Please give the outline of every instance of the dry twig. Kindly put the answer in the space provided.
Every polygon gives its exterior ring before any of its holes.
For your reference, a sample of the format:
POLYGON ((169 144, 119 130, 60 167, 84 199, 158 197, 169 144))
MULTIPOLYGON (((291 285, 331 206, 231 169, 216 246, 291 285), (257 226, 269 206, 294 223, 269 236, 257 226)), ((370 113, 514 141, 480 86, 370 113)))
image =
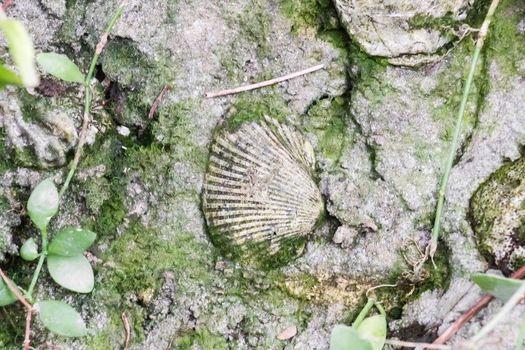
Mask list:
POLYGON ((169 89, 169 85, 167 84, 165 84, 163 88, 159 94, 154 101, 152 105, 148 114, 148 120, 152 120, 155 113, 162 99, 169 89))
POLYGON ((313 67, 286 75, 280 77, 257 83, 235 88, 231 89, 223 90, 216 92, 209 92, 205 94, 205 98, 210 98, 228 95, 252 90, 272 85, 288 80, 310 73, 324 68, 325 64, 321 64, 313 67))
MULTIPOLYGON (((490 295, 486 295, 481 298, 470 308, 464 313, 452 324, 436 339, 434 341, 432 344, 443 344, 449 340, 461 327, 471 319, 494 298, 490 295)), ((515 279, 522 279, 525 275, 525 264, 509 276, 515 279)))
POLYGON ((414 342, 396 340, 388 339, 384 343, 387 344, 392 345, 396 347, 407 347, 416 348, 424 346, 427 349, 448 350, 452 349, 451 346, 438 344, 433 344, 414 342))
POLYGON ((131 338, 131 332, 129 322, 125 313, 124 311, 121 315, 121 319, 122 319, 124 325, 125 335, 125 339, 124 350, 128 350, 130 338, 131 338))
POLYGON ((34 309, 32 305, 26 300, 12 284, 11 282, 4 273, 0 267, 0 276, 5 283, 9 289, 15 296, 19 302, 23 304, 27 311, 26 318, 25 334, 24 338, 23 349, 28 350, 30 345, 30 328, 32 316, 34 309))

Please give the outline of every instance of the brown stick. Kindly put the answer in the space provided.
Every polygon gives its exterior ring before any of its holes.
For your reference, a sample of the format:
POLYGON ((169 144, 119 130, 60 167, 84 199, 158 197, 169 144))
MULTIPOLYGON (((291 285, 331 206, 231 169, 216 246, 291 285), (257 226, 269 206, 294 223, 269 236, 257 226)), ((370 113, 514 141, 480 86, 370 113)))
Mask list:
POLYGON ((19 302, 23 304, 27 310, 26 318, 25 335, 23 345, 23 350, 29 350, 30 344, 30 336, 31 320, 34 309, 12 284, 0 267, 0 276, 10 290, 15 296, 19 302))
POLYGON ((406 347, 415 348, 419 347, 424 346, 428 349, 446 350, 450 350, 451 348, 450 346, 438 344, 432 344, 416 342, 403 341, 390 339, 386 339, 385 344, 388 344, 397 347, 406 347))
POLYGON ((155 113, 162 99, 166 93, 169 89, 169 88, 168 84, 165 84, 163 88, 159 94, 154 101, 148 114, 148 120, 152 120, 155 113))
POLYGON ((210 98, 228 95, 252 90, 272 85, 304 75, 324 68, 325 64, 321 64, 313 67, 286 75, 280 77, 257 83, 235 88, 231 89, 224 90, 216 92, 209 92, 205 94, 205 98, 210 98))
POLYGON ((35 309, 27 309, 26 320, 25 333, 23 345, 24 346, 23 349, 25 350, 29 350, 30 346, 30 336, 31 326, 31 322, 33 311, 35 309))
MULTIPOLYGON (((451 325, 431 344, 443 344, 449 340, 461 327, 471 319, 494 298, 490 295, 486 295, 481 298, 469 309, 464 313, 451 325)), ((525 275, 525 264, 513 273, 509 276, 514 279, 522 279, 525 275)))
POLYGON ((26 308, 31 309, 32 309, 32 307, 26 300, 18 291, 12 284, 5 274, 4 273, 2 269, 0 267, 0 276, 6 284, 12 293, 15 295, 19 302, 21 302, 26 308))
POLYGON ((122 319, 124 326, 125 334, 125 339, 124 350, 128 350, 129 343, 131 335, 131 332, 129 322, 126 316, 125 312, 124 311, 121 315, 121 319, 122 319))

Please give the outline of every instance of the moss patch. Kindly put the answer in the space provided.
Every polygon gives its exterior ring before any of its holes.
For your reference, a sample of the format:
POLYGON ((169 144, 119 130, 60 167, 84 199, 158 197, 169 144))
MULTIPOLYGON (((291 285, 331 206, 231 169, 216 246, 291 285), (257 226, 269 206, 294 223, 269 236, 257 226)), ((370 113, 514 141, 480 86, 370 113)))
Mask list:
POLYGON ((225 338, 219 335, 213 334, 210 330, 203 328, 199 328, 191 332, 181 334, 175 341, 173 345, 173 350, 190 350, 196 347, 202 349, 210 349, 216 350, 225 349, 230 349, 230 348, 225 338))
POLYGON ((306 132, 310 132, 315 135, 317 142, 317 148, 321 153, 323 159, 327 159, 332 165, 336 165, 341 155, 342 150, 347 142, 351 142, 351 136, 347 135, 346 128, 347 111, 348 105, 346 100, 342 97, 335 97, 337 98, 319 100, 308 110, 307 117, 303 118, 302 127, 306 132))
POLYGON ((227 115, 227 121, 217 130, 225 129, 231 132, 235 131, 244 123, 252 121, 261 121, 265 116, 269 116, 280 122, 284 122, 287 120, 287 116, 292 113, 288 107, 285 100, 272 89, 267 92, 241 95, 233 101, 232 106, 227 115))
POLYGON ((506 164, 495 172, 477 189, 470 202, 470 209, 471 223, 473 227, 480 252, 501 269, 506 272, 518 267, 525 257, 519 248, 523 247, 523 228, 525 217, 521 212, 525 196, 525 183, 523 177, 525 170, 525 157, 514 162, 506 164))

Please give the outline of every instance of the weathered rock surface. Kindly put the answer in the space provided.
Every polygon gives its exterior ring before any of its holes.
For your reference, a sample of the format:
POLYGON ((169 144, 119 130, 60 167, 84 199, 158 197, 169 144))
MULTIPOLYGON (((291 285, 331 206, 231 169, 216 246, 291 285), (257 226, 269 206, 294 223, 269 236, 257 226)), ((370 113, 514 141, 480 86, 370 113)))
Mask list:
POLYGON ((449 42, 454 38, 453 30, 455 25, 466 17, 467 11, 472 2, 465 0, 427 1, 408 1, 386 0, 381 1, 367 0, 336 0, 335 5, 340 15, 341 21, 351 37, 370 55, 394 58, 405 55, 432 54, 449 42))
POLYGON ((6 132, 6 147, 13 149, 22 166, 36 166, 42 168, 61 166, 65 164, 67 152, 71 150, 77 142, 78 138, 73 119, 70 115, 79 113, 70 106, 55 103, 36 98, 31 98, 19 107, 18 95, 11 90, 0 92, 0 125, 6 132), (21 108, 25 108, 27 114, 23 114, 21 108))
POLYGON ((525 258, 525 250, 523 246, 525 229, 525 159, 523 158, 506 165, 499 169, 480 187, 472 198, 471 209, 472 221, 478 244, 480 250, 490 258, 494 259, 494 264, 504 271, 512 271, 522 266, 525 258))
MULTIPOLYGON (((415 276, 412 270, 429 238, 438 184, 473 43, 466 39, 435 64, 412 69, 393 66, 350 49, 329 10, 291 0, 282 2, 249 0, 176 2, 164 0, 151 5, 144 1, 130 0, 101 58, 99 77, 112 82, 105 109, 113 114, 97 116, 76 178, 49 233, 64 225, 84 226, 98 232, 98 240, 90 251, 97 279, 94 293, 80 297, 66 293, 44 276, 36 296, 66 300, 77 308, 86 319, 91 334, 87 339, 69 341, 49 335, 37 325, 34 341, 74 349, 119 348, 124 340, 120 315, 125 311, 133 328, 132 349, 327 349, 331 329, 357 307, 367 289, 381 283, 400 283, 398 288, 380 288, 377 295, 394 315, 407 301, 400 319, 389 322, 390 330, 407 333, 416 328, 430 329, 450 320, 479 294, 468 280, 468 273, 482 271, 488 266, 477 250, 467 214, 471 196, 506 160, 518 160, 524 139, 524 58, 521 3, 502 3, 487 43, 491 48, 483 57, 467 110, 458 157, 451 176, 444 217, 443 237, 437 257, 438 270, 426 267, 423 275, 415 276), (266 115, 285 119, 306 135, 316 152, 320 185, 330 217, 316 231, 299 258, 280 269, 261 271, 224 259, 205 233, 200 199, 213 130, 224 120, 243 122, 266 115), (262 90, 218 99, 203 99, 204 93, 292 72, 322 62, 327 69, 262 90), (165 83, 171 86, 152 121, 147 119, 148 110, 165 83), (298 326, 298 334, 285 342, 276 337, 290 325, 298 326)), ((443 18, 461 22, 467 9, 466 1, 401 6, 387 13, 346 4, 364 32, 348 29, 353 39, 375 56, 400 57, 433 53, 451 40, 443 18), (395 47, 366 32, 381 18, 389 19, 381 28, 397 35, 395 47), (425 43, 414 45, 413 38, 422 38, 425 43)), ((93 49, 117 1, 29 1, 12 3, 8 14, 22 19, 35 38, 37 51, 64 51, 85 69, 93 49)), ((20 164, 7 133, 0 133, 1 176, 0 253, 14 255, 18 244, 35 233, 21 212, 30 190, 40 179, 53 174, 19 168, 20 164)), ((57 97, 53 109, 65 102, 70 123, 79 126, 78 115, 71 114, 78 104, 71 95, 57 97)), ((17 282, 26 280, 31 268, 16 261, 5 268, 17 282)), ((12 324, 0 331, 0 346, 15 347, 12 324)), ((22 112, 24 102, 14 98, 7 103, 22 112)), ((476 330, 477 320, 456 341, 476 330)), ((52 131, 45 140, 61 137, 52 131)), ((14 321, 24 322, 21 313, 14 321)))

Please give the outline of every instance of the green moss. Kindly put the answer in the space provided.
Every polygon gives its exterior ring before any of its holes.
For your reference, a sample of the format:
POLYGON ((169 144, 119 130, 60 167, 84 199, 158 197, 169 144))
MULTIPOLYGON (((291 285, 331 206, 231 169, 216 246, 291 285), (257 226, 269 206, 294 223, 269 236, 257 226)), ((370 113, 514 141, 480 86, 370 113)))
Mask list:
POLYGON ((104 176, 100 178, 88 178, 86 182, 80 190, 86 201, 86 205, 96 217, 94 221, 91 217, 82 224, 96 232, 100 237, 111 236, 115 233, 117 228, 122 222, 126 214, 124 203, 124 191, 125 179, 122 171, 125 165, 124 158, 124 151, 120 142, 112 134, 108 134, 103 138, 99 138, 96 144, 84 152, 84 158, 80 161, 79 169, 83 169, 103 165, 106 169, 104 176))
POLYGON ((270 44, 267 39, 268 37, 270 27, 271 19, 268 12, 260 0, 252 0, 251 4, 247 6, 246 10, 241 12, 239 16, 237 25, 241 30, 244 36, 257 44, 257 52, 259 57, 267 56, 270 50, 270 44))
POLYGON ((414 275, 414 271, 403 262, 399 261, 393 266, 389 275, 383 283, 395 285, 395 287, 385 287, 379 288, 374 291, 377 299, 385 308, 390 319, 398 319, 401 315, 403 306, 407 303, 418 299, 423 292, 430 290, 447 290, 450 283, 450 269, 449 262, 450 250, 443 244, 439 244, 438 249, 434 257, 435 266, 429 259, 425 262, 418 276, 414 275))
POLYGON ((298 30, 305 27, 312 27, 317 28, 320 32, 337 29, 339 27, 337 13, 331 1, 329 0, 280 0, 279 3, 283 13, 293 21, 294 25, 292 30, 298 30))
POLYGON ((347 135, 346 128, 346 121, 348 104, 343 97, 338 97, 331 99, 318 100, 309 110, 306 118, 303 118, 302 128, 307 132, 313 133, 316 137, 318 149, 321 153, 324 159, 328 159, 333 165, 337 164, 346 143, 351 141, 351 136, 347 135))
MULTIPOLYGON (((104 253, 104 258, 110 260, 115 264, 116 268, 106 275, 107 283, 120 293, 131 292, 138 294, 148 289, 156 290, 158 281, 161 273, 168 270, 191 276, 204 284, 209 279, 207 270, 209 262, 209 254, 204 254, 210 248, 202 243, 197 242, 193 233, 180 232, 170 235, 176 239, 166 240, 160 229, 146 227, 136 220, 132 220, 123 234, 112 241, 109 250, 104 253), (155 252, 150 254, 148 259, 144 259, 145 252, 155 252)), ((173 230, 177 228, 162 228, 173 230)))
POLYGON ((207 150, 195 144, 196 135, 195 131, 199 129, 198 122, 199 115, 194 114, 198 109, 197 100, 186 100, 181 102, 168 106, 159 109, 157 119, 152 123, 151 132, 153 142, 161 148, 164 155, 157 152, 158 156, 157 159, 151 159, 152 161, 157 160, 162 164, 166 164, 165 154, 169 153, 170 157, 175 160, 189 160, 200 169, 204 170, 207 159, 207 150))
POLYGON ((292 32, 297 32, 302 29, 311 28, 315 28, 319 37, 323 40, 327 41, 340 51, 341 55, 340 59, 346 60, 347 56, 350 40, 345 30, 341 28, 336 10, 333 4, 330 0, 280 0, 279 3, 281 10, 285 16, 291 19, 293 23, 292 32))
POLYGON ((450 11, 441 17, 437 18, 423 13, 419 13, 415 15, 408 20, 408 24, 411 29, 419 29, 434 30, 439 31, 443 35, 447 35, 451 40, 454 36, 454 28, 459 24, 457 20, 455 20, 453 15, 450 11))
POLYGON ((385 59, 370 56, 359 47, 356 43, 351 43, 349 50, 350 54, 349 55, 350 64, 358 69, 351 73, 351 77, 354 81, 355 86, 360 89, 375 85, 375 89, 384 89, 385 87, 381 85, 381 82, 377 81, 376 77, 386 70, 389 62, 385 59))
POLYGON ((147 124, 147 115, 152 102, 162 89, 165 83, 169 81, 173 81, 176 68, 170 62, 168 58, 158 54, 158 59, 154 62, 148 59, 136 46, 131 40, 114 38, 109 42, 104 51, 102 58, 102 69, 109 79, 118 83, 125 97, 124 103, 119 102, 121 110, 122 123, 132 126, 137 125, 143 127, 147 124))
POLYGON ((197 348, 202 349, 216 350, 225 349, 230 349, 230 347, 226 341, 224 337, 214 334, 208 330, 203 328, 197 328, 197 329, 189 333, 182 334, 178 336, 173 345, 173 350, 189 350, 197 348))
POLYGON ((491 25, 487 39, 486 45, 488 49, 487 55, 489 60, 494 59, 502 70, 505 76, 521 76, 523 72, 520 65, 525 54, 525 33, 518 32, 518 24, 525 16, 525 5, 522 1, 507 0, 503 0, 498 7, 491 25))
MULTIPOLYGON (((438 83, 435 88, 430 92, 431 96, 445 99, 444 103, 432 109, 434 120, 441 124, 440 131, 440 139, 445 142, 451 141, 459 107, 462 98, 464 86, 470 66, 466 63, 474 49, 474 44, 470 41, 464 41, 455 48, 454 55, 450 57, 448 67, 438 75, 438 83)), ((476 123, 489 87, 487 67, 488 62, 485 57, 481 57, 468 99, 467 106, 463 119, 462 130, 468 130, 473 128, 476 123)))
POLYGON ((288 107, 285 100, 273 90, 269 90, 262 93, 254 93, 241 95, 234 100, 231 108, 228 113, 226 123, 222 125, 219 129, 225 128, 229 131, 235 131, 245 122, 262 120, 265 116, 269 116, 281 122, 285 122, 287 120, 287 116, 292 113, 288 107))
POLYGON ((306 237, 289 238, 284 240, 279 243, 279 250, 273 253, 270 242, 252 243, 246 243, 241 247, 222 232, 208 226, 208 233, 214 245, 220 249, 223 256, 229 259, 241 262, 243 265, 254 266, 263 270, 271 270, 285 265, 298 256, 303 249, 306 242, 306 237))
POLYGON ((517 267, 512 256, 513 246, 503 245, 499 242, 504 242, 509 239, 516 245, 523 245, 523 224, 525 216, 519 214, 519 208, 512 204, 513 199, 523 195, 523 175, 525 171, 525 157, 514 162, 505 164, 490 176, 476 191, 470 200, 470 217, 480 252, 492 262, 497 256, 496 264, 504 271, 508 271, 508 262, 517 267), (508 219, 501 220, 504 217, 508 219))

